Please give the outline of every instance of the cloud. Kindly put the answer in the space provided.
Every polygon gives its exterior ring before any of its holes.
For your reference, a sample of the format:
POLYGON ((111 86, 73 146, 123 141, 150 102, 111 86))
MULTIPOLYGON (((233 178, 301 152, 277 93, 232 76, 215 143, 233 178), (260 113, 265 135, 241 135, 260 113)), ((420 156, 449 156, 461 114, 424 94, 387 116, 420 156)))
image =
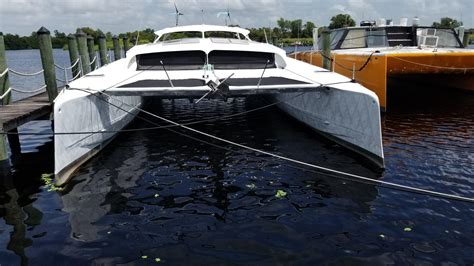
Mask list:
MULTIPOLYGON (((216 13, 230 9, 233 24, 238 24, 244 27, 276 26, 276 20, 281 17, 288 19, 295 19, 300 18, 304 21, 312 21, 321 26, 329 24, 330 18, 339 13, 348 13, 357 21, 371 19, 376 20, 381 17, 390 18, 397 22, 400 17, 410 17, 419 16, 421 25, 429 25, 433 22, 447 16, 463 21, 467 27, 474 27, 474 1, 469 0, 366 0, 227 0, 176 0, 177 7, 186 15, 180 17, 180 24, 201 24, 202 22, 210 24, 224 24, 224 17, 217 18, 216 13), (204 14, 200 11, 204 9, 204 14)), ((27 35, 36 30, 41 26, 45 26, 52 31, 56 29, 67 33, 74 32, 77 27, 87 26, 117 33, 147 28, 158 29, 171 26, 175 24, 174 9, 174 0, 36 0, 0 0, 0 31, 27 35)))

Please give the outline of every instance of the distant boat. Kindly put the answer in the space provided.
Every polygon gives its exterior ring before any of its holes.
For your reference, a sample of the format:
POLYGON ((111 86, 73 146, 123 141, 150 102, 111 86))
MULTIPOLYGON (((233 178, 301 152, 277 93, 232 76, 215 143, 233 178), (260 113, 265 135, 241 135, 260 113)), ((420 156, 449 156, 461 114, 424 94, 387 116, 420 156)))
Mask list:
POLYGON ((117 132, 127 125, 139 112, 145 97, 202 99, 206 96, 221 97, 243 97, 257 94, 272 95, 282 110, 326 136, 361 154, 380 167, 384 166, 379 105, 377 96, 371 91, 343 76, 303 62, 287 57, 285 51, 269 44, 254 42, 248 38, 249 31, 241 28, 203 25, 167 28, 156 32, 157 37, 155 43, 136 46, 128 51, 125 58, 112 63, 92 72, 73 82, 56 97, 54 109, 55 132, 77 132, 73 134, 55 134, 55 166, 56 182, 60 185, 65 183, 79 166, 103 148, 117 132))
MULTIPOLYGON (((392 80, 412 83, 419 82, 426 84, 453 88, 474 91, 474 49, 466 49, 463 45, 458 34, 454 29, 446 28, 442 29, 430 27, 412 26, 400 26, 386 25, 382 22, 377 25, 375 22, 362 22, 361 26, 336 29, 331 32, 331 56, 333 70, 350 78, 354 77, 356 81, 375 92, 379 98, 382 109, 386 109, 390 99, 387 99, 387 81, 392 80)), ((322 66, 322 57, 320 52, 299 52, 296 58, 318 66, 322 66)), ((321 38, 317 46, 322 47, 321 38)))

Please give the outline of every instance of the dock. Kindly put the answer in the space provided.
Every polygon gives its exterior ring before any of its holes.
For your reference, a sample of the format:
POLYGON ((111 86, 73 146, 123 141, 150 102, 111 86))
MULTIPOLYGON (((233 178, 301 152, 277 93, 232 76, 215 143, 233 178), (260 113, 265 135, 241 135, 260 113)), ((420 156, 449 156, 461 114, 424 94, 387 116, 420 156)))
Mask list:
POLYGON ((0 129, 5 132, 8 132, 17 128, 22 125, 34 120, 37 120, 46 116, 49 120, 49 115, 52 111, 52 105, 49 101, 47 92, 45 92, 14 102, 8 105, 4 105, 0 106, 0 129))

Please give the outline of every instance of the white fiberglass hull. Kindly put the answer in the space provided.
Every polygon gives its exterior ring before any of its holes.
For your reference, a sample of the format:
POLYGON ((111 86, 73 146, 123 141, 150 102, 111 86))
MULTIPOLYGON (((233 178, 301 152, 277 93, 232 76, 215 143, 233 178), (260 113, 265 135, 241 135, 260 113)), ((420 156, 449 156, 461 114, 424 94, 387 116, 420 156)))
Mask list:
POLYGON ((283 93, 276 96, 276 100, 281 102, 278 106, 286 113, 302 122, 336 142, 362 155, 380 168, 384 168, 383 150, 381 139, 380 116, 379 107, 378 103, 370 96, 366 94, 343 90, 332 87, 325 89, 320 92, 311 92, 299 98, 296 93, 283 93))
POLYGON ((56 184, 61 185, 65 184, 79 166, 98 152, 116 135, 116 131, 120 130, 133 120, 137 113, 142 103, 142 97, 138 96, 123 96, 110 98, 78 90, 64 90, 58 97, 55 102, 54 110, 55 154, 55 168, 56 184), (103 131, 108 133, 90 133, 103 131), (76 134, 79 132, 87 132, 83 134, 76 134))

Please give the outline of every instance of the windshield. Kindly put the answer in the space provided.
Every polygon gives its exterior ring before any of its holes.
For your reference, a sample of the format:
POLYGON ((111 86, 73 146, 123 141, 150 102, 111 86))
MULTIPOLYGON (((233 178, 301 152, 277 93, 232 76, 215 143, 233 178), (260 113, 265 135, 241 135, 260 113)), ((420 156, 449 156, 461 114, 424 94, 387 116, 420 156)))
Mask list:
POLYGON ((456 34, 452 29, 446 29, 424 28, 417 29, 417 34, 418 44, 421 46, 428 46, 444 48, 457 48, 461 47, 456 34))
POLYGON ((159 41, 166 41, 182 39, 191 38, 202 38, 202 32, 198 31, 182 31, 184 32, 179 32, 167 33, 163 35, 159 38, 159 41))

